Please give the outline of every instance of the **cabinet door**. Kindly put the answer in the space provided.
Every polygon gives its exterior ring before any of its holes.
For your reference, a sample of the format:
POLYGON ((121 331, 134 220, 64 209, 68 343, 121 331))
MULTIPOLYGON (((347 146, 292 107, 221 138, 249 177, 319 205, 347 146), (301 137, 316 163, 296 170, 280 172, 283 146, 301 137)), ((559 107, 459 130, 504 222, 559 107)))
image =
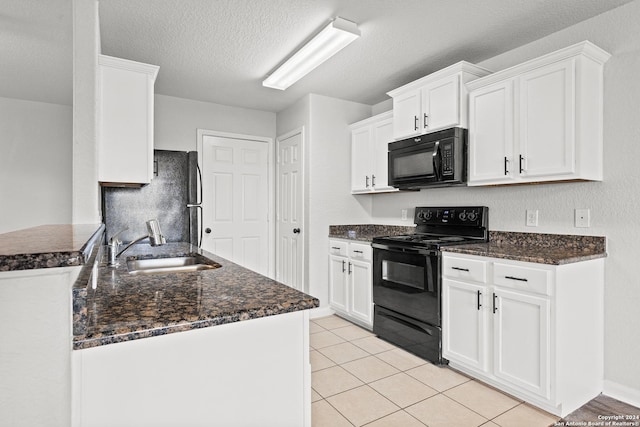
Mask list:
POLYGON ((487 325, 486 294, 485 287, 472 284, 448 279, 443 279, 442 315, 443 347, 443 357, 481 371, 487 371, 487 325))
POLYGON ((495 288, 492 303, 494 310, 494 375, 506 383, 536 394, 546 399, 550 398, 550 375, 549 371, 550 361, 550 307, 548 299, 537 297, 522 293, 495 288))
POLYGON ((393 135, 394 139, 400 139, 423 133, 423 129, 420 124, 421 106, 421 89, 416 89, 393 98, 393 135))
POLYGON ((116 58, 100 56, 99 128, 98 141, 98 181, 106 183, 126 183, 145 184, 150 182, 153 176, 153 133, 154 97, 153 86, 158 67, 145 64, 134 63, 116 58))
POLYGON ((332 307, 347 313, 347 266, 348 260, 344 257, 330 255, 329 274, 329 302, 332 307))
POLYGON ((362 261, 350 260, 349 271, 349 288, 350 292, 349 305, 349 314, 354 317, 364 322, 369 325, 372 325, 372 270, 371 263, 362 261))
POLYGON ((575 170, 575 60, 571 59, 543 67, 522 75, 519 79, 519 131, 520 153, 522 157, 522 177, 542 177, 552 175, 572 174, 575 170))
POLYGON ((513 80, 507 80, 472 91, 469 96, 469 185, 476 185, 502 183, 511 181, 518 176, 517 162, 513 160, 514 131, 513 127, 514 107, 513 80))
POLYGON ((372 191, 371 179, 372 169, 372 160, 371 145, 372 133, 370 125, 362 128, 352 131, 351 141, 352 145, 351 172, 351 186, 352 192, 367 192, 372 191))
POLYGON ((460 125, 460 88, 459 75, 454 75, 429 85, 423 89, 422 98, 422 115, 419 120, 422 133, 460 125))
POLYGON ((392 141, 393 137, 392 133, 393 129, 393 121, 389 119, 373 125, 372 129, 373 137, 373 168, 375 179, 372 177, 374 189, 378 191, 396 190, 388 185, 388 143, 392 141))

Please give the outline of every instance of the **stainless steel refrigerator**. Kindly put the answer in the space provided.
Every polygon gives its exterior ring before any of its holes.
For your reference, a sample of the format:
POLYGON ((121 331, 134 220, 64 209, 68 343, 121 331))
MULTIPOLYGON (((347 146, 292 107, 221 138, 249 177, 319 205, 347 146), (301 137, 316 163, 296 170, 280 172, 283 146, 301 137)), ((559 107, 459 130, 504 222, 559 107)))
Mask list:
MULTIPOLYGON (((197 152, 154 150, 154 177, 150 183, 140 188, 116 187, 102 187, 102 214, 106 229, 106 240, 123 229, 128 228, 119 235, 120 240, 127 243, 146 234, 146 221, 154 218, 158 220, 167 242, 189 242, 200 247, 202 238, 201 221, 201 205, 202 197, 201 176, 197 161, 197 152)), ((142 244, 147 243, 143 239, 142 244)))

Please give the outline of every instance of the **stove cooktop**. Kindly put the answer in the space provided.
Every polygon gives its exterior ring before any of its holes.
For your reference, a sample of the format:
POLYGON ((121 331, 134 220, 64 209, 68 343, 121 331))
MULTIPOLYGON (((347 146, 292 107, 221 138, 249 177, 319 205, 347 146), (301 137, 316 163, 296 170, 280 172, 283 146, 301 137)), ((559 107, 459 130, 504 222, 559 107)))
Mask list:
POLYGON ((466 244, 484 242, 488 241, 488 207, 473 206, 469 207, 415 207, 414 222, 417 226, 414 234, 378 237, 373 239, 373 243, 384 244, 392 244, 396 246, 428 248, 437 248, 444 245, 466 244))
POLYGON ((416 233, 407 235, 389 236, 377 237, 373 239, 373 243, 380 243, 399 244, 405 246, 436 247, 444 245, 461 244, 480 242, 485 241, 482 239, 473 237, 451 236, 445 236, 433 235, 425 233, 416 233))

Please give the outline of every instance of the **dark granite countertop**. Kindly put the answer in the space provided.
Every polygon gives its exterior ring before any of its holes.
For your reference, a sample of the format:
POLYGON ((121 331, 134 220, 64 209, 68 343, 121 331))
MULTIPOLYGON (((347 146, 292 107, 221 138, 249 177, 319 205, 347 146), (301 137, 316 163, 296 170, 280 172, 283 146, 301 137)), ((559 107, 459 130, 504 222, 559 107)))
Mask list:
POLYGON ((479 244, 450 246, 441 248, 446 252, 466 254, 528 262, 555 265, 560 265, 606 257, 606 238, 599 236, 587 236, 529 233, 494 231, 489 231, 489 243, 479 244))
POLYGON ((100 224, 93 224, 71 225, 65 224, 63 225, 44 225, 16 231, 0 234, 0 271, 9 271, 74 266, 83 265, 87 260, 94 245, 102 234, 104 226, 100 224))
POLYGON ((415 229, 415 226, 400 226, 390 225, 368 224, 361 224, 357 225, 333 225, 329 226, 329 238, 338 238, 371 243, 374 237, 383 236, 407 234, 414 233, 415 229), (355 232, 355 237, 349 234, 350 231, 355 232))
MULTIPOLYGON (((188 273, 130 275, 124 261, 116 269, 96 263, 94 268, 86 267, 80 275, 73 290, 74 308, 74 332, 73 349, 81 349, 240 321, 319 307, 319 301, 315 298, 212 254, 185 243, 170 243, 154 248, 146 244, 136 245, 125 254, 129 258, 160 258, 198 253, 210 261, 220 264, 221 268, 188 273)), ((93 259, 100 259, 101 255, 94 251, 93 259)))

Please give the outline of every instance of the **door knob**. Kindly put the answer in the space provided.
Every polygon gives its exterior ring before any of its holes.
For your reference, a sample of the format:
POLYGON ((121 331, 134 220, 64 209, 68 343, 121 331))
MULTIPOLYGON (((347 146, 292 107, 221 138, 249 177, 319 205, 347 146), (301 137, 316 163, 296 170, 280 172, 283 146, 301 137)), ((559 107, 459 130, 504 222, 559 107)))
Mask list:
POLYGON ((205 233, 210 234, 212 230, 210 230, 212 229, 208 227, 205 229, 205 233))
POLYGON ((294 228, 293 231, 294 234, 299 234, 301 230, 299 229, 301 228, 294 228))

